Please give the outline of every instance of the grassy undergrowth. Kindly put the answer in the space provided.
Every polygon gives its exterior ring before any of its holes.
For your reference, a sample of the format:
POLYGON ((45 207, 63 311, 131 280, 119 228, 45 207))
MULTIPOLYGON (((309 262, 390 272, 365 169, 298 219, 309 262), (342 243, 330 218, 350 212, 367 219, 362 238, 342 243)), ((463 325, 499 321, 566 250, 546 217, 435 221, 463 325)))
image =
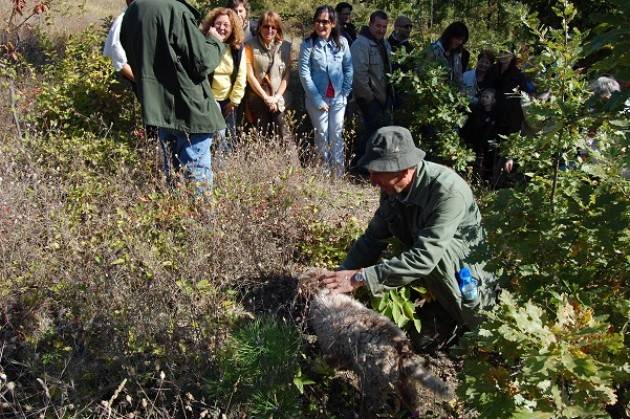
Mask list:
MULTIPOLYGON (((0 296, 3 300, 0 327, 0 396, 3 412, 19 415, 79 416, 132 414, 166 417, 228 411, 273 412, 273 395, 261 393, 242 395, 236 368, 225 369, 240 356, 234 343, 260 330, 294 337, 283 355, 296 367, 284 369, 285 384, 273 388, 297 391, 292 378, 298 371, 300 347, 298 323, 274 319, 251 323, 240 297, 256 286, 295 271, 306 265, 339 263, 325 254, 329 245, 346 246, 358 230, 342 227, 342 221, 353 217, 357 227, 364 224, 374 206, 375 194, 367 188, 328 179, 316 168, 301 167, 292 146, 271 142, 249 142, 221 163, 213 196, 207 201, 196 200, 185 187, 175 193, 166 188, 160 176, 156 143, 148 140, 131 141, 95 135, 63 136, 29 135, 22 141, 6 131, 1 145, 3 156, 0 185, 0 296), (314 245, 305 253, 304 242, 314 245)), ((299 397, 292 398, 293 410, 301 408, 299 397)), ((271 355, 279 350, 271 339, 271 355)))
MULTIPOLYGON (((159 146, 137 129, 138 108, 127 86, 114 78, 109 62, 100 55, 105 28, 92 28, 54 43, 39 31, 15 43, 17 53, 0 56, 0 85, 11 93, 0 97, 0 302, 0 416, 16 417, 349 417, 361 402, 351 377, 342 377, 322 359, 304 325, 304 300, 296 288, 294 274, 306 266, 336 267, 378 203, 377 193, 364 186, 325 177, 319 169, 299 162, 297 146, 275 139, 245 136, 236 153, 217 162, 213 196, 200 201, 186 185, 173 192, 162 181, 159 146)), ((496 192, 477 190, 493 257, 487 264, 511 293, 478 330, 468 335, 461 348, 460 399, 481 415, 567 417, 628 411, 629 340, 628 257, 628 181, 616 175, 594 175, 583 169, 549 175, 550 161, 520 155, 521 163, 543 167, 525 185, 496 192)), ((576 144, 584 138, 577 125, 589 122, 563 113, 567 108, 590 112, 584 78, 575 74, 566 84, 577 92, 570 108, 554 107, 576 144)), ((627 151, 628 127, 603 114, 616 129, 599 133, 613 138, 622 159, 627 151)), ((555 137, 542 133, 534 138, 514 138, 517 150, 542 149, 555 137)), ((453 115, 420 99, 429 117, 453 115)), ((567 46, 548 44, 549 57, 567 46)))

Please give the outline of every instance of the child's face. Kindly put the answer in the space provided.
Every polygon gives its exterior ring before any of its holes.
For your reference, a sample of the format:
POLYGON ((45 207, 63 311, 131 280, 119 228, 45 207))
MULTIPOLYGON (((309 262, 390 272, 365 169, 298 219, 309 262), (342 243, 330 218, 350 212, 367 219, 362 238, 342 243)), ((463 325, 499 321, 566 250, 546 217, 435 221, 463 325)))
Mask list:
POLYGON ((503 65, 506 65, 510 63, 514 57, 514 56, 511 52, 507 51, 504 51, 500 53, 498 57, 498 61, 503 65))
POLYGON ((479 58, 476 68, 481 72, 486 72, 491 66, 492 65, 490 61, 487 57, 483 56, 479 58))
POLYGON ((485 107, 490 107, 494 105, 496 101, 494 93, 490 92, 482 92, 479 100, 480 104, 485 107))

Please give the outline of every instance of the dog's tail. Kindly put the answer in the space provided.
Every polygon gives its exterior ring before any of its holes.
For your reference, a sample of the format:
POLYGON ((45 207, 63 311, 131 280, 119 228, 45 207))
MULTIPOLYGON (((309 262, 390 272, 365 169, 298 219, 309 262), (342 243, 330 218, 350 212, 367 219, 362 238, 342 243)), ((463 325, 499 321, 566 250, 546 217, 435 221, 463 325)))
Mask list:
POLYGON ((425 363, 422 357, 416 355, 404 360, 402 364, 403 370, 408 379, 418 381, 423 385, 433 391, 442 398, 446 399, 452 397, 452 391, 448 384, 436 377, 429 371, 425 367, 425 363))

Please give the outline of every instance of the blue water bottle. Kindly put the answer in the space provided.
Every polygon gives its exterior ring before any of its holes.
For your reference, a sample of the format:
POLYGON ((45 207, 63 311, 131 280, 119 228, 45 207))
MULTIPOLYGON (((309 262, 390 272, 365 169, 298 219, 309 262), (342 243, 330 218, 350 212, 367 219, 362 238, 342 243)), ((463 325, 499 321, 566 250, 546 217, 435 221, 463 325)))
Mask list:
POLYGON ((468 267, 464 267, 458 272, 460 289, 464 300, 469 301, 475 301, 478 297, 478 293, 477 282, 475 278, 473 278, 471 273, 468 267))

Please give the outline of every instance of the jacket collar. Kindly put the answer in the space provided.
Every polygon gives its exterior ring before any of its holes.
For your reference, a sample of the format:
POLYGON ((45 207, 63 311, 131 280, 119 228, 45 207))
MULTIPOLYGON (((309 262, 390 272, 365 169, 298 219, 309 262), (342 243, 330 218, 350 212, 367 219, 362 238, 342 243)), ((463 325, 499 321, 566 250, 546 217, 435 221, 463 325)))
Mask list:
POLYGON ((329 45, 331 47, 335 45, 334 39, 331 37, 327 40, 324 39, 318 36, 317 36, 314 43, 319 46, 329 45))
POLYGON ((428 186, 429 180, 426 171, 426 165, 423 159, 418 164, 414 173, 414 177, 411 184, 409 191, 396 195, 395 199, 403 204, 408 205, 415 205, 418 200, 418 196, 425 187, 428 186))
POLYGON ((360 35, 365 37, 371 41, 377 44, 383 44, 385 40, 380 40, 380 41, 375 38, 374 37, 367 26, 363 26, 359 34, 360 35))
POLYGON ((193 15, 194 15, 195 19, 199 20, 201 18, 201 14, 195 7, 190 4, 185 0, 174 0, 182 4, 190 10, 193 15))

